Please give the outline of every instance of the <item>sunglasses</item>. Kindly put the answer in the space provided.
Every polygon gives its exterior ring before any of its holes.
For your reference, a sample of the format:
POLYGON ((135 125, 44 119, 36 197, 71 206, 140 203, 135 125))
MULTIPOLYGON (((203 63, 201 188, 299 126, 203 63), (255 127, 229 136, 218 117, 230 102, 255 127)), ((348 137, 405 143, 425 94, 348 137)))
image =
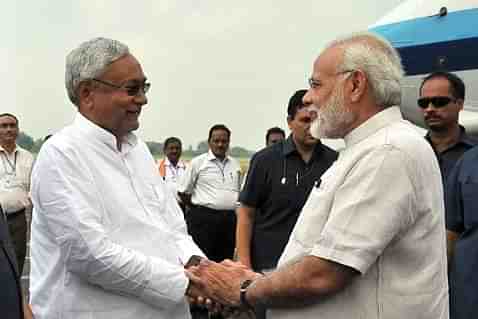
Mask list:
POLYGON ((428 107, 430 103, 432 103, 434 107, 439 108, 446 106, 451 102, 456 102, 456 99, 451 98, 447 96, 437 96, 435 97, 424 97, 417 99, 417 103, 419 107, 425 109, 428 107))

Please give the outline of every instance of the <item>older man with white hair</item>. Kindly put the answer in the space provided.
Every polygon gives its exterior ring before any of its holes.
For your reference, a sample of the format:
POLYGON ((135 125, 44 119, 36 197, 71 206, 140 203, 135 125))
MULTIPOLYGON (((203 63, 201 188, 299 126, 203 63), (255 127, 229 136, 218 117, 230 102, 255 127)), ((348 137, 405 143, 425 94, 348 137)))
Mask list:
POLYGON ((311 130, 317 138, 344 138, 346 146, 337 160, 322 177, 320 186, 312 190, 280 260, 278 270, 264 276, 246 271, 235 264, 226 265, 204 262, 189 273, 190 277, 205 289, 208 295, 226 304, 248 307, 263 303, 271 310, 269 318, 378 319, 448 318, 448 298, 443 193, 439 167, 432 149, 407 121, 403 120, 399 109, 402 68, 397 52, 384 40, 370 33, 349 36, 331 43, 315 61, 309 89, 303 100, 317 110, 317 118, 311 130))
POLYGON ((78 112, 73 123, 51 137, 41 149, 32 176, 32 197, 34 205, 31 246, 31 303, 36 319, 83 318, 95 318, 114 319, 129 318, 170 319, 191 317, 184 293, 191 289, 183 267, 193 255, 203 255, 188 235, 181 210, 173 196, 157 173, 156 165, 146 145, 132 132, 140 127, 138 120, 143 106, 147 103, 146 94, 150 86, 137 59, 130 53, 127 46, 115 40, 97 38, 82 44, 68 55, 66 66, 66 87, 71 101, 76 105, 78 112))

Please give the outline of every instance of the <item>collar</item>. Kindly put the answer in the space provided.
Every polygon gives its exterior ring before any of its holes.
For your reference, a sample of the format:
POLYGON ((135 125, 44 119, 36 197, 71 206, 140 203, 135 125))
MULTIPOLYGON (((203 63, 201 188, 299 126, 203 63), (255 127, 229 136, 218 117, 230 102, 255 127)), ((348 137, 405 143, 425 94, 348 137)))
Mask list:
MULTIPOLYGON (((454 144, 449 147, 452 147, 459 144, 464 144, 470 146, 474 146, 478 144, 478 141, 469 136, 466 132, 466 129, 461 125, 459 125, 460 131, 460 135, 458 141, 454 144)), ((430 131, 429 130, 425 136, 425 139, 431 144, 429 145, 433 145, 431 139, 430 135, 430 131)))
MULTIPOLYGON (((75 117, 73 125, 76 126, 88 136, 93 138, 99 141, 104 144, 109 148, 114 150, 114 151, 118 152, 117 145, 117 140, 115 136, 108 131, 102 128, 88 119, 80 113, 78 112, 75 117)), ((137 145, 138 141, 137 137, 134 133, 130 133, 122 140, 122 151, 120 152, 126 153, 130 151, 133 147, 137 145)))
POLYGON ((354 145, 358 143, 371 135, 375 133, 379 130, 393 123, 398 121, 403 120, 400 110, 398 106, 391 106, 377 113, 367 120, 344 137, 346 148, 354 145))
POLYGON ((185 168, 185 163, 181 160, 179 160, 176 166, 172 165, 172 164, 166 156, 164 159, 164 165, 167 166, 181 168, 185 168))
MULTIPOLYGON (((282 145, 282 153, 284 157, 286 157, 294 153, 298 153, 297 148, 293 139, 292 134, 290 134, 287 139, 284 140, 280 143, 284 143, 282 145)), ((315 146, 313 152, 312 159, 313 159, 320 155, 324 147, 320 140, 319 140, 317 144, 315 146)))
POLYGON ((210 161, 214 161, 215 160, 223 163, 227 162, 230 158, 229 155, 226 154, 225 159, 224 157, 224 161, 219 160, 212 152, 209 148, 207 155, 207 159, 210 161))
MULTIPOLYGON (((16 144, 14 149, 12 153, 13 154, 14 154, 22 148, 20 147, 16 144)), ((2 148, 4 147, 0 145, 0 152, 9 153, 5 150, 7 149, 2 148)))

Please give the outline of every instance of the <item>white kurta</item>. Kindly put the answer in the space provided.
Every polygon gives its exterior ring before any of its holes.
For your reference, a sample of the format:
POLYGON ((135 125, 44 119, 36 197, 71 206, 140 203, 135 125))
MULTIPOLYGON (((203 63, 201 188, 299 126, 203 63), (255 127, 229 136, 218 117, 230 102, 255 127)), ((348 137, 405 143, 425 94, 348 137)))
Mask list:
POLYGON ((279 268, 309 254, 355 268, 361 275, 342 291, 309 307, 286 310, 272 310, 269 318, 370 319, 448 319, 448 295, 443 193, 439 167, 435 156, 430 146, 401 115, 398 107, 392 107, 377 114, 345 137, 346 147, 340 154, 338 159, 322 177, 320 187, 312 190, 299 218, 279 263, 279 268))
POLYGON ((189 318, 189 311, 184 295, 188 282, 182 266, 192 254, 203 254, 187 234, 181 210, 157 173, 157 167, 145 144, 131 133, 122 145, 122 152, 118 151, 114 136, 78 114, 73 124, 55 135, 42 147, 32 174, 32 197, 34 205, 32 226, 30 291, 32 308, 36 319, 91 318, 117 319, 128 318, 160 319, 189 318))

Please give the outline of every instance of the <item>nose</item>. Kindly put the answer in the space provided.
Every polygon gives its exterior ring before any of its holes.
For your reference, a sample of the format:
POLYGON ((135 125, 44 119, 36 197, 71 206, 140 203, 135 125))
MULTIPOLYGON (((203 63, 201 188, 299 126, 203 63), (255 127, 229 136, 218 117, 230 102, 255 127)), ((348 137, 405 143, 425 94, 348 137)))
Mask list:
POLYGON ((303 104, 307 106, 311 104, 312 104, 312 100, 311 95, 312 95, 311 90, 310 88, 303 97, 302 100, 303 104))
POLYGON ((148 100, 146 94, 143 90, 139 90, 138 94, 136 95, 134 99, 135 103, 142 106, 147 104, 148 102, 148 100))

